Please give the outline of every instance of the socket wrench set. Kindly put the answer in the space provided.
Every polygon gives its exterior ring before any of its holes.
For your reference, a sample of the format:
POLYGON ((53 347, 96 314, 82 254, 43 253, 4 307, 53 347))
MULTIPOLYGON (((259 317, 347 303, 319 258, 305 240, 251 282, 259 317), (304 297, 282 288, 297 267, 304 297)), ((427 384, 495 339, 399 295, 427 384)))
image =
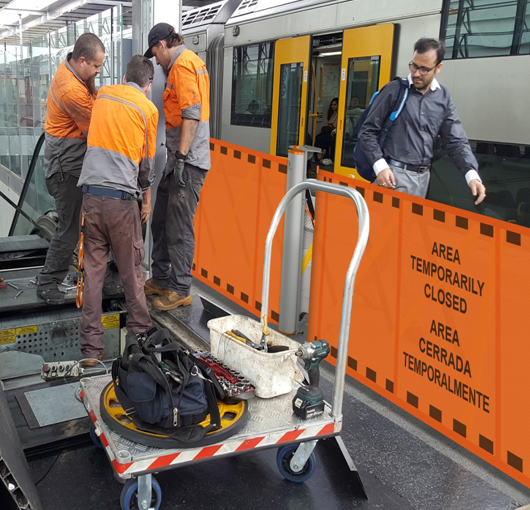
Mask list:
POLYGON ((216 388, 221 396, 221 400, 228 404, 233 404, 243 400, 247 400, 255 396, 255 389, 247 378, 240 373, 226 366, 209 352, 204 352, 200 353, 196 353, 197 360, 212 370, 218 380, 220 388, 216 388), (223 391, 219 392, 219 389, 223 391))

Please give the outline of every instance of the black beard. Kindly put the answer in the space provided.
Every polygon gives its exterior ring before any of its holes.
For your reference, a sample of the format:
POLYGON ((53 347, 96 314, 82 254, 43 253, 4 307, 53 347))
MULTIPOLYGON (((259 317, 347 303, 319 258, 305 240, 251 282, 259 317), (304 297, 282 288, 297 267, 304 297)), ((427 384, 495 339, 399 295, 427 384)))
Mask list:
POLYGON ((94 95, 97 93, 97 90, 95 86, 95 76, 94 76, 87 81, 86 84, 93 96, 94 95))

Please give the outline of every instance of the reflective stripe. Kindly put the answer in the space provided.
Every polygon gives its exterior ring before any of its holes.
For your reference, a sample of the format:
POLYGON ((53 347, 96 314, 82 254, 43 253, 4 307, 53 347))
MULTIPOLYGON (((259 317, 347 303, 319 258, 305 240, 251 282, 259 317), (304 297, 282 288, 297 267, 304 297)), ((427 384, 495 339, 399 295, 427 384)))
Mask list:
POLYGON ((199 74, 204 74, 206 73, 207 75, 207 70, 205 69, 198 69, 196 72, 197 76, 199 74))
POLYGON ((166 88, 173 90, 174 88, 172 84, 166 83, 166 88))
POLYGON ((50 89, 52 96, 54 100, 61 109, 66 115, 70 115, 69 114, 64 107, 57 99, 54 93, 53 88, 53 84, 52 87, 50 89))
POLYGON ((103 95, 98 95, 98 99, 101 98, 112 100, 123 104, 131 107, 138 111, 141 115, 144 121, 145 125, 146 150, 145 153, 146 157, 149 157, 148 136, 148 125, 147 120, 145 114, 141 108, 135 104, 129 101, 119 98, 105 94, 101 94, 103 95))

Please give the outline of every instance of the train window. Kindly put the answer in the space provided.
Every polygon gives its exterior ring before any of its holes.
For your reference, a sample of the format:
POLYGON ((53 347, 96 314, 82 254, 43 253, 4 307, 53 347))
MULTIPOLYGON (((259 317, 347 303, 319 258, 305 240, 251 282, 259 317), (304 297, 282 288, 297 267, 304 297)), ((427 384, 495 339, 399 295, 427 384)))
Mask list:
POLYGON ((352 58, 348 60, 348 66, 346 104, 342 106, 345 110, 344 115, 344 129, 341 165, 345 167, 354 168, 353 149, 356 143, 357 137, 357 126, 360 116, 369 103, 372 96, 378 89, 380 66, 380 56, 373 56, 372 57, 352 58))
POLYGON ((233 61, 233 71, 231 117, 231 125, 237 125, 270 128, 271 124, 274 60, 273 62, 274 48, 274 41, 234 48, 233 61))
POLYGON ((303 74, 303 63, 299 63, 290 63, 281 65, 280 70, 280 82, 277 136, 277 149, 276 154, 279 156, 288 157, 289 146, 298 144, 301 112, 301 93, 303 74))
POLYGON ((436 150, 433 160, 433 168, 428 196, 429 199, 527 227, 530 227, 530 146, 526 146, 470 140, 471 146, 479 164, 479 173, 487 189, 486 200, 478 206, 474 206, 470 196, 469 188, 445 151, 441 149, 436 150))
POLYGON ((514 55, 529 52, 530 34, 527 22, 530 15, 528 4, 528 0, 444 0, 441 34, 441 38, 445 39, 446 47, 445 59, 450 59, 492 56, 514 55))

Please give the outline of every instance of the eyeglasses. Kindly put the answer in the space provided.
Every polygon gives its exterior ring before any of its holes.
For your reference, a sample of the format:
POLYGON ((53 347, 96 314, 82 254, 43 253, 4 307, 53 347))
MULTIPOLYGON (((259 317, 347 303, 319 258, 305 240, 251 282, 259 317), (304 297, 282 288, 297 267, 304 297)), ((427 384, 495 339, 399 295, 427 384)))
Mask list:
POLYGON ((411 72, 414 72, 419 71, 420 75, 424 76, 428 74, 430 72, 437 67, 438 64, 430 68, 429 68, 422 66, 421 67, 416 65, 412 60, 409 64, 409 68, 411 72))

